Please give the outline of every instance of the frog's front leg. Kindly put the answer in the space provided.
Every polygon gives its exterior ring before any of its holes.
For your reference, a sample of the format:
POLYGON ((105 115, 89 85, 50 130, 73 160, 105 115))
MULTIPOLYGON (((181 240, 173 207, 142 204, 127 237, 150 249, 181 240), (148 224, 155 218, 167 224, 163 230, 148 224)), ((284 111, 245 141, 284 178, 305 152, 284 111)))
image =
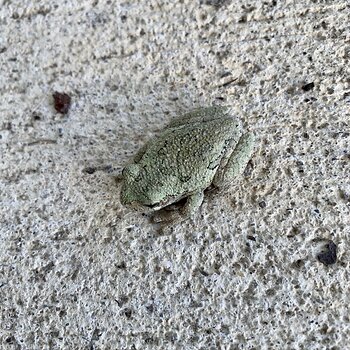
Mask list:
POLYGON ((254 134, 248 133, 241 137, 230 156, 226 163, 220 166, 214 177, 213 182, 214 186, 221 188, 226 188, 230 186, 235 178, 243 172, 247 164, 250 159, 253 152, 254 144, 254 134))
POLYGON ((203 191, 199 191, 187 197, 185 205, 181 209, 174 211, 170 211, 165 208, 160 210, 154 214, 153 213, 152 221, 156 223, 171 222, 180 222, 185 220, 190 217, 198 210, 201 205, 203 201, 204 195, 203 191))

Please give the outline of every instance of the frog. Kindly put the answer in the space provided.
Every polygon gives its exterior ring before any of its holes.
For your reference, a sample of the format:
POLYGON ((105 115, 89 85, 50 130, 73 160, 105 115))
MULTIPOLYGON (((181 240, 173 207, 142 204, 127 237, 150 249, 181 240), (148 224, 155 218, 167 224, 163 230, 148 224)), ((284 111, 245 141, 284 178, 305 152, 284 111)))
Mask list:
POLYGON ((244 170, 253 153, 254 147, 254 135, 250 132, 243 132, 242 122, 233 115, 232 108, 228 106, 212 106, 198 108, 172 120, 161 132, 146 143, 137 153, 131 162, 124 167, 121 177, 123 182, 121 187, 120 196, 121 203, 125 206, 148 213, 151 212, 152 221, 157 223, 166 222, 180 222, 193 217, 203 203, 205 191, 212 188, 225 189, 230 187, 244 170), (180 207, 176 204, 184 202, 180 207))

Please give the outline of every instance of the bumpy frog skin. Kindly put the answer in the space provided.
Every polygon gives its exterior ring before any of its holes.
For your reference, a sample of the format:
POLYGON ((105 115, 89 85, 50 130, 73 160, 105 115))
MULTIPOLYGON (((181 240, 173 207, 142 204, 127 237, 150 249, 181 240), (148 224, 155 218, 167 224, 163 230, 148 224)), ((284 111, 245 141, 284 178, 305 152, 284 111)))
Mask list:
POLYGON ((125 167, 122 174, 123 182, 121 193, 121 204, 137 209, 146 209, 159 210, 186 198, 186 203, 180 210, 167 212, 159 211, 154 216, 155 222, 168 221, 181 221, 191 216, 196 212, 203 202, 204 190, 210 186, 225 188, 229 187, 234 181, 236 177, 242 173, 253 152, 254 136, 249 133, 243 134, 240 122, 230 115, 230 107, 210 107, 195 110, 173 121, 156 137, 150 140, 137 154, 132 163, 125 167))

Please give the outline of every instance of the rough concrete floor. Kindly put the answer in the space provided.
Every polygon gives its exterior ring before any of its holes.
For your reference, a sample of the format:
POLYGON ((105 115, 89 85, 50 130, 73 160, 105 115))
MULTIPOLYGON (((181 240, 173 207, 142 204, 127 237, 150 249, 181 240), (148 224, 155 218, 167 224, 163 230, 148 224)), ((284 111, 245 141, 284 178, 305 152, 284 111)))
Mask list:
POLYGON ((348 0, 276 0, 256 1, 234 0, 131 1, 123 0, 0 0, 0 148, 0 337, 1 349, 327 349, 349 349, 350 325, 349 316, 350 152, 350 9, 348 0), (226 194, 208 196, 197 216, 187 222, 171 226, 162 235, 146 216, 122 207, 119 200, 120 185, 113 178, 145 142, 173 117, 196 107, 216 104, 233 106, 246 128, 255 132, 257 139, 255 153, 245 172, 226 194), (66 115, 55 112, 52 96, 53 91, 67 92, 72 98, 72 106, 66 115), (338 259, 326 250, 335 243, 338 259))

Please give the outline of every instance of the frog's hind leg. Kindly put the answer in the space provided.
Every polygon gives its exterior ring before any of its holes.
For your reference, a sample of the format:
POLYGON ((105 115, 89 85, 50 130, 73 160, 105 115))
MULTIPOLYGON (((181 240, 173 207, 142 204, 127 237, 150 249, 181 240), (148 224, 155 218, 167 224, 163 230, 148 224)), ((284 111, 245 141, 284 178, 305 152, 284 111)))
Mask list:
POLYGON ((213 185, 220 188, 226 188, 230 186, 236 177, 242 173, 251 157, 254 147, 254 134, 248 133, 241 137, 230 156, 226 163, 219 168, 215 175, 213 181, 213 185))
POLYGON ((189 218, 198 210, 201 205, 203 201, 204 195, 203 191, 199 191, 187 197, 186 202, 182 208, 178 210, 174 211, 169 211, 165 209, 160 210, 153 215, 152 220, 154 223, 173 222, 179 223, 189 218))

